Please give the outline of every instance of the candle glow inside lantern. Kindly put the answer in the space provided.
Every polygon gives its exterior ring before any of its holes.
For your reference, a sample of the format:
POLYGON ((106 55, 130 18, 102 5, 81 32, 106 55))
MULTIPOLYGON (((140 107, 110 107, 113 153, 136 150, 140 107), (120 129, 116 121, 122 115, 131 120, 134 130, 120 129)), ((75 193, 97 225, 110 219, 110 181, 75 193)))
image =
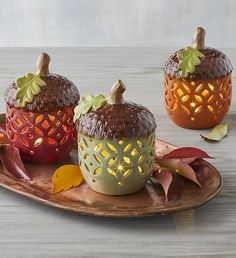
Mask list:
POLYGON ((215 49, 206 47, 204 42, 205 32, 203 28, 198 28, 194 39, 192 47, 182 49, 170 56, 164 66, 164 88, 165 104, 168 115, 176 124, 182 127, 194 129, 201 129, 214 127, 221 122, 228 111, 231 102, 232 88, 232 80, 231 76, 232 70, 232 64, 225 54, 215 49))
MULTIPOLYGON (((78 134, 78 151, 80 167, 84 177, 90 188, 97 192, 110 195, 121 195, 135 192, 143 188, 153 169, 154 163, 154 153, 155 131, 156 125, 154 117, 148 109, 140 105, 123 101, 123 93, 125 89, 124 83, 120 80, 113 85, 111 92, 107 100, 101 95, 96 96, 93 98, 103 97, 102 104, 96 108, 96 104, 87 112, 81 115, 76 123, 78 134)), ((77 108, 81 110, 80 108, 81 102, 77 108)), ((85 103, 89 101, 84 99, 85 103)))
POLYGON ((6 129, 9 140, 11 144, 19 149, 22 157, 26 160, 39 163, 44 163, 53 162, 62 159, 68 155, 72 148, 76 140, 75 127, 73 121, 73 110, 79 100, 79 93, 76 87, 71 81, 64 77, 56 74, 49 73, 48 68, 50 57, 43 52, 38 59, 36 74, 27 74, 13 82, 6 91, 5 96, 7 113, 6 114, 6 129))

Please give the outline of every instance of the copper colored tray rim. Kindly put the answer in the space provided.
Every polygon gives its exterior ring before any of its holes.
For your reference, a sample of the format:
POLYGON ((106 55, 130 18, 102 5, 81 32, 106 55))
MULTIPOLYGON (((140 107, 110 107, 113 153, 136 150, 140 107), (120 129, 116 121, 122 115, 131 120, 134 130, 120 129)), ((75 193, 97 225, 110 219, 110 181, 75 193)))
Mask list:
MULTIPOLYGON (((73 207, 63 205, 43 199, 35 195, 29 194, 13 188, 4 184, 3 185, 0 181, 0 186, 6 189, 25 197, 29 198, 43 204, 49 205, 47 206, 58 208, 63 210, 75 212, 84 215, 86 215, 98 217, 114 217, 121 218, 144 217, 160 215, 164 215, 171 214, 177 212, 188 211, 186 210, 194 209, 200 207, 214 198, 222 189, 223 185, 223 181, 221 176, 219 172, 218 171, 220 179, 220 184, 219 188, 215 191, 215 193, 210 196, 203 201, 204 202, 194 204, 192 205, 187 205, 179 208, 173 207, 167 207, 162 209, 162 211, 156 211, 152 209, 149 211, 147 211, 151 208, 145 208, 141 210, 143 211, 138 212, 135 208, 134 211, 136 211, 131 214, 127 214, 126 210, 125 212, 117 211, 117 214, 109 214, 109 210, 108 209, 108 213, 104 213, 104 210, 100 212, 98 211, 95 213, 89 211, 83 210, 78 211, 78 208, 71 208, 73 207)), ((216 168, 210 164, 211 163, 205 161, 209 165, 214 168, 216 168)), ((116 196, 113 197, 116 198, 116 196)))
POLYGON ((87 210, 82 210, 78 211, 78 208, 74 208, 46 200, 36 196, 32 196, 32 195, 13 188, 3 184, 0 181, 0 186, 15 193, 28 198, 32 200, 34 200, 42 204, 67 211, 78 213, 82 215, 92 216, 97 217, 126 218, 141 217, 147 217, 151 216, 164 215, 173 214, 173 213, 186 211, 192 209, 198 208, 202 206, 211 200, 216 197, 216 196, 222 189, 223 185, 223 181, 221 176, 220 175, 221 179, 220 182, 220 186, 217 191, 202 202, 197 204, 191 205, 186 205, 186 207, 177 208, 175 207, 167 207, 162 209, 162 211, 156 211, 156 212, 152 209, 150 212, 148 207, 146 210, 145 208, 141 210, 143 211, 138 212, 135 208, 134 211, 136 211, 131 214, 127 214, 127 212, 126 211, 122 212, 120 211, 116 213, 118 214, 109 214, 109 210, 108 209, 108 213, 104 213, 104 210, 100 212, 96 210, 96 213, 85 211, 87 210))

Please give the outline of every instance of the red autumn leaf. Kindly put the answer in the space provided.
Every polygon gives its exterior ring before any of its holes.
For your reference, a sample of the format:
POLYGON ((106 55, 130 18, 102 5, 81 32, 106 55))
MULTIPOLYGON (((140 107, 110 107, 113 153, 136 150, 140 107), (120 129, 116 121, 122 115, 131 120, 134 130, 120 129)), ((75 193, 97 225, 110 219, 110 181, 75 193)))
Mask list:
POLYGON ((188 164, 192 164, 197 158, 213 158, 204 151, 200 149, 192 147, 182 147, 184 148, 179 148, 169 152, 160 158, 159 159, 157 155, 155 159, 155 163, 157 166, 157 170, 152 174, 158 180, 162 187, 165 193, 165 200, 168 201, 176 197, 180 196, 181 190, 180 191, 181 185, 181 180, 178 180, 182 177, 178 177, 178 175, 182 176, 190 180, 195 183, 200 187, 202 186, 199 181, 193 168, 188 164))
POLYGON ((191 157, 193 158, 187 158, 179 159, 182 161, 187 164, 190 164, 198 158, 195 157, 191 157))
POLYGON ((173 178, 172 173, 169 172, 169 171, 161 169, 160 169, 153 174, 153 175, 156 179, 157 178, 163 189, 165 194, 165 198, 167 198, 169 190, 169 188, 172 182, 173 178))
POLYGON ((13 146, 9 144, 0 144, 0 159, 3 165, 9 173, 13 175, 15 177, 20 179, 31 180, 31 178, 22 162, 20 157, 19 150, 13 146))
POLYGON ((198 181, 195 173, 191 166, 179 159, 158 159, 160 160, 156 160, 156 164, 158 164, 161 169, 164 169, 173 173, 176 173, 187 178, 197 184, 201 187, 200 183, 198 181))
POLYGON ((166 203, 171 201, 175 201, 179 199, 181 195, 183 184, 184 186, 184 183, 181 179, 180 181, 180 177, 176 176, 174 176, 171 184, 169 188, 169 191, 166 199, 166 203))
MULTIPOLYGON (((206 153, 206 152, 200 149, 193 147, 183 147, 174 150, 163 156, 161 159, 183 159, 195 158, 193 159, 200 158, 214 158, 210 156, 206 153)), ((189 163, 188 161, 187 163, 189 163)))
POLYGON ((178 199, 181 195, 181 190, 183 185, 183 181, 182 181, 175 175, 167 170, 159 169, 158 171, 154 172, 152 176, 158 180, 164 191, 165 195, 165 204, 170 201, 174 201, 178 199))

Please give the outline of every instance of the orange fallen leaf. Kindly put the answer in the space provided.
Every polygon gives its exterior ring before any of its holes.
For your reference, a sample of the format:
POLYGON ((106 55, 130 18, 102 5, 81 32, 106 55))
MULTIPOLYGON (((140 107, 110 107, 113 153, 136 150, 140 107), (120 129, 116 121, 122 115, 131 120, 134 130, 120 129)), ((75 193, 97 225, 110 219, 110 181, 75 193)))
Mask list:
POLYGON ((62 191, 71 189, 73 187, 79 186, 83 180, 83 177, 81 171, 79 167, 74 165, 64 165, 58 168, 57 168, 52 177, 53 188, 52 191, 53 193, 57 193, 62 191))

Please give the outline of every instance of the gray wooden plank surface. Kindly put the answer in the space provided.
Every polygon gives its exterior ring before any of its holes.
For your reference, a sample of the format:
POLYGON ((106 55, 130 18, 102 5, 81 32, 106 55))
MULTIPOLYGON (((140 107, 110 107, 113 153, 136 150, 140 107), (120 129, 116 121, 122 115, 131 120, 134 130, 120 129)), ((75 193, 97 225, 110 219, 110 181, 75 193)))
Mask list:
MULTIPOLYGON (((203 131, 186 130, 175 126, 168 118, 165 112, 163 103, 162 66, 166 58, 173 50, 157 48, 54 48, 50 49, 24 48, 0 48, 0 111, 4 112, 4 101, 3 96, 5 87, 18 76, 30 71, 34 71, 35 60, 40 51, 46 51, 52 56, 51 71, 67 76, 77 84, 82 94, 100 92, 106 95, 114 80, 120 78, 125 82, 127 87, 126 98, 147 106, 156 116, 158 125, 157 136, 178 146, 195 146, 203 149, 216 158, 212 163, 221 171, 224 181, 223 191, 212 201, 198 209, 167 216, 136 219, 113 219, 88 217, 62 211, 39 204, 19 196, 4 189, 0 189, 0 258, 17 257, 31 258, 36 257, 108 257, 141 257, 236 257, 236 166, 235 157, 236 135, 235 131, 236 123, 236 95, 234 90, 233 102, 230 111, 225 120, 234 119, 228 137, 219 143, 213 144, 203 141, 199 136, 203 131)), ((225 49, 224 51, 236 64, 236 49, 225 49)))

